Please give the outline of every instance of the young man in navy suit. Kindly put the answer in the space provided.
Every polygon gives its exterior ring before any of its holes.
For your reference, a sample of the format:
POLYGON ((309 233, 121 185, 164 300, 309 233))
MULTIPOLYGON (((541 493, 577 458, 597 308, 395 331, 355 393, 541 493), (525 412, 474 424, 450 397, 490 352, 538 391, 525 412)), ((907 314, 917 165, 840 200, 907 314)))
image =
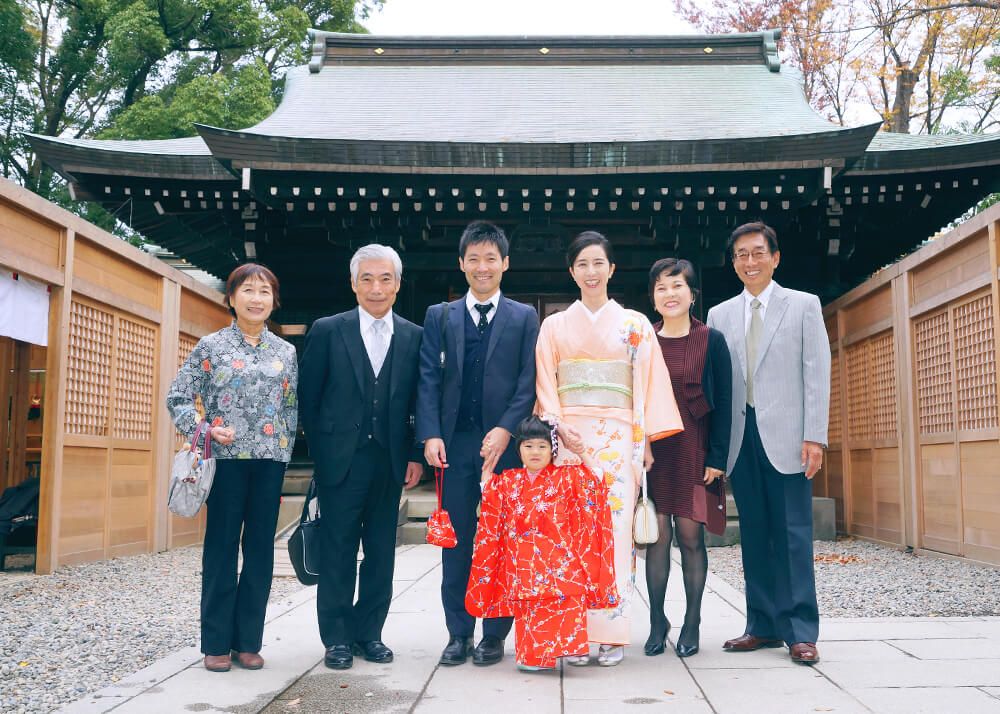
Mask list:
POLYGON ((535 344, 540 324, 535 309, 502 296, 500 289, 501 278, 509 266, 509 243, 502 229, 488 222, 476 221, 466 228, 459 242, 459 265, 469 284, 468 294, 453 302, 434 305, 427 310, 420 353, 420 372, 416 413, 416 439, 424 444, 424 457, 431 466, 444 469, 443 505, 450 515, 459 541, 454 549, 442 549, 442 601, 450 639, 439 660, 444 665, 464 664, 471 652, 475 665, 490 665, 502 660, 504 641, 511 628, 512 618, 485 619, 482 640, 472 649, 475 618, 466 612, 464 601, 469 576, 481 491, 480 474, 519 466, 511 435, 518 423, 531 414, 535 400, 535 344))

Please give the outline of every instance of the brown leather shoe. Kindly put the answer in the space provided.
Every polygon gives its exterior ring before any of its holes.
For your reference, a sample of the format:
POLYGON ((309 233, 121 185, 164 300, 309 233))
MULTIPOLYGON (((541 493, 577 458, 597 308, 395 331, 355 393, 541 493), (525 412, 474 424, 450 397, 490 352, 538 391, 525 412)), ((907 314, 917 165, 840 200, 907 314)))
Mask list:
POLYGON ((747 652, 757 650, 763 648, 774 648, 783 646, 784 642, 780 639, 762 638, 749 634, 745 634, 741 636, 727 641, 723 645, 723 650, 735 652, 747 652))
POLYGON ((231 666, 230 657, 226 655, 205 655, 203 662, 206 669, 213 672, 226 672, 230 670, 231 666))
POLYGON ((790 655, 793 662, 806 665, 812 665, 818 663, 820 659, 816 645, 813 643, 799 642, 801 643, 793 643, 790 647, 790 655))
POLYGON ((260 670, 264 665, 264 660, 258 653, 242 652, 233 653, 232 658, 235 661, 244 669, 251 670, 260 670))

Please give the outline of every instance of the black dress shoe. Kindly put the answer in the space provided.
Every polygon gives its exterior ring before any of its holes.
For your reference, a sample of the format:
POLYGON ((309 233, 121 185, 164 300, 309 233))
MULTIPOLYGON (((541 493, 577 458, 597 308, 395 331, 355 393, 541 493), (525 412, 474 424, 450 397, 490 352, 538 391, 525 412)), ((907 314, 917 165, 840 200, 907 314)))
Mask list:
POLYGON ((324 660, 325 665, 329 668, 334 669, 347 669, 352 667, 353 663, 353 657, 351 647, 347 645, 332 645, 326 649, 324 660))
POLYGON ((491 636, 484 636, 473 652, 473 664, 480 666, 485 666, 494 664, 501 661, 503 657, 504 647, 504 641, 498 638, 491 636))
POLYGON ((656 656, 664 653, 665 649, 666 640, 670 630, 670 624, 668 621, 664 630, 663 625, 657 626, 651 626, 651 632, 644 646, 644 654, 647 656, 656 656))
POLYGON ((353 644, 353 654, 363 656, 366 661, 377 663, 389 663, 393 661, 393 654, 392 650, 379 640, 374 640, 370 641, 358 641, 353 644))
POLYGON ((451 637, 439 660, 440 664, 448 666, 452 666, 464 664, 473 650, 472 637, 451 637))
POLYGON ((685 625, 681 630, 675 649, 678 657, 684 658, 689 657, 699 652, 700 633, 698 627, 688 628, 685 625))

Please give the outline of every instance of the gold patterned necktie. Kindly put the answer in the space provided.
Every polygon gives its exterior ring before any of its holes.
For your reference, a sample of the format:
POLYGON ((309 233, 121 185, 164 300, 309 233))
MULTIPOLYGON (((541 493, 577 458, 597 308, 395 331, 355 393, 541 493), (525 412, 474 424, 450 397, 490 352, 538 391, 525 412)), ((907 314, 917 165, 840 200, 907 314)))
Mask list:
POLYGON ((758 345, 763 328, 763 323, 760 310, 762 303, 755 297, 750 303, 752 313, 749 328, 746 335, 747 373, 746 381, 747 405, 754 407, 753 382, 753 375, 756 362, 758 345))

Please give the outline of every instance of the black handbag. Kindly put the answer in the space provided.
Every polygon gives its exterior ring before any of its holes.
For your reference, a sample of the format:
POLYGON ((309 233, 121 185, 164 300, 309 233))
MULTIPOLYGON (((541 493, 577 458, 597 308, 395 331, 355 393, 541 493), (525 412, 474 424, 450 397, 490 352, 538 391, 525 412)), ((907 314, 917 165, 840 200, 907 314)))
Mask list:
POLYGON ((288 540, 289 557, 297 578, 303 585, 316 585, 319 579, 321 557, 320 526, 321 525, 318 492, 314 478, 309 485, 299 524, 288 540))

